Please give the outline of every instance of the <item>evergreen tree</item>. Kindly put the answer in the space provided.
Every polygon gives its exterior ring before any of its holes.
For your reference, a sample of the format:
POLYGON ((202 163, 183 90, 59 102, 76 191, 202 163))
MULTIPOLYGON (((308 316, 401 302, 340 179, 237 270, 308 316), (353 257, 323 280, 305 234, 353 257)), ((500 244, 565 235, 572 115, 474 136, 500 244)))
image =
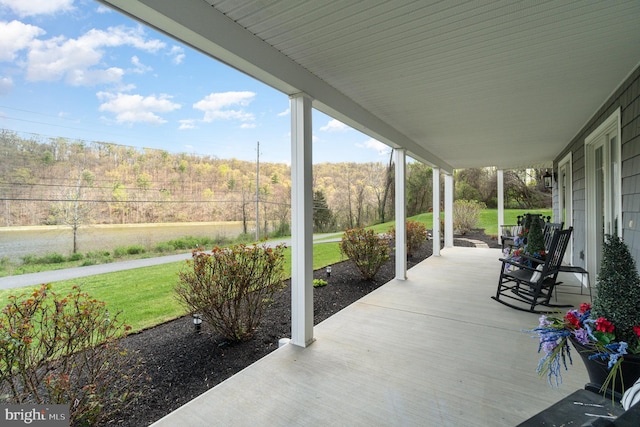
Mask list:
POLYGON ((634 260, 622 239, 615 235, 607 235, 603 247, 603 256, 597 279, 597 293, 593 301, 591 318, 595 319, 603 317, 612 322, 615 327, 615 333, 617 341, 626 341, 631 349, 638 346, 638 338, 633 328, 640 325, 640 278, 634 260))
POLYGON ((314 192, 313 197, 313 214, 314 232, 323 232, 328 231, 332 223, 333 219, 333 215, 329 207, 324 193, 320 190, 314 192))

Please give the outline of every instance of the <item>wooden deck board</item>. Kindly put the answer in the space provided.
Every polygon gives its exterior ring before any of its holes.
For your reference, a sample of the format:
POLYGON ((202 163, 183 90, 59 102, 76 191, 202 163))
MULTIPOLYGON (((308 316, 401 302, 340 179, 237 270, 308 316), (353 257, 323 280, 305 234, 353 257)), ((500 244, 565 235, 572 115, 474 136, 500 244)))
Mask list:
MULTIPOLYGON (((392 281, 318 325, 314 331, 317 341, 305 349, 288 345, 276 351, 154 424, 158 427, 220 425, 237 426, 264 425, 303 426, 331 425, 370 426, 374 425, 509 426, 517 424, 583 386, 588 379, 580 360, 575 360, 560 389, 552 388, 534 372, 538 361, 537 342, 522 330, 537 326, 539 315, 516 311, 491 300, 497 284, 500 250, 459 247, 444 249, 441 257, 432 257, 410 270, 407 281, 392 281)), ((560 293, 558 301, 579 304, 585 297, 560 293)))

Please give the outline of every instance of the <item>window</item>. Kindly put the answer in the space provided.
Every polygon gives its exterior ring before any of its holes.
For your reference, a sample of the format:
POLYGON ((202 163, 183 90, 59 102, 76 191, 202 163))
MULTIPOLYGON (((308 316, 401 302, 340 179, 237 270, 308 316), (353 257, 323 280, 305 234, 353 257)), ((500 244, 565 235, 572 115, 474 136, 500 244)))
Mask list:
POLYGON ((594 275, 598 273, 602 252, 602 245, 606 234, 616 234, 621 235, 621 216, 620 129, 620 111, 619 109, 585 139, 586 178, 586 245, 587 269, 594 275))

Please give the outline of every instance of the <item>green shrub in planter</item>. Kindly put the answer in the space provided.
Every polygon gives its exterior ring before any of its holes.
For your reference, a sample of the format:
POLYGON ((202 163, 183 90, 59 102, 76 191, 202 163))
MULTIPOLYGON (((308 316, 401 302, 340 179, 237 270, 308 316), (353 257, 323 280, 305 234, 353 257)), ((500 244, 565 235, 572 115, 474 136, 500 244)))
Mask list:
POLYGON ((545 250, 544 237, 541 222, 536 216, 530 222, 529 231, 527 237, 526 254, 533 256, 536 254, 542 254, 545 250))
POLYGON ((615 235, 607 235, 603 247, 603 256, 597 279, 597 292, 592 305, 592 318, 604 317, 615 325, 615 334, 617 341, 626 341, 629 345, 630 353, 640 353, 640 346, 638 336, 633 327, 640 328, 640 278, 633 258, 623 240, 615 235))

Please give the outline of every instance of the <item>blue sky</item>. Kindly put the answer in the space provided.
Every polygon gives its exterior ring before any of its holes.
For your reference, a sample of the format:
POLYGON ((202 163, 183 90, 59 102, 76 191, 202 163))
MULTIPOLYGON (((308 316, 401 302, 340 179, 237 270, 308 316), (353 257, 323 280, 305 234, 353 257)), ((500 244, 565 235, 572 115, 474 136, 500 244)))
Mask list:
MULTIPOLYGON (((23 136, 33 133, 45 138, 58 137, 162 149, 175 153, 181 152, 247 160, 256 159, 256 142, 260 141, 260 161, 290 163, 290 125, 289 100, 287 96, 255 80, 91 0, 0 0, 0 128, 14 131, 23 136)), ((314 163, 346 161, 363 162, 386 162, 390 153, 387 146, 319 112, 313 112, 314 163)))

